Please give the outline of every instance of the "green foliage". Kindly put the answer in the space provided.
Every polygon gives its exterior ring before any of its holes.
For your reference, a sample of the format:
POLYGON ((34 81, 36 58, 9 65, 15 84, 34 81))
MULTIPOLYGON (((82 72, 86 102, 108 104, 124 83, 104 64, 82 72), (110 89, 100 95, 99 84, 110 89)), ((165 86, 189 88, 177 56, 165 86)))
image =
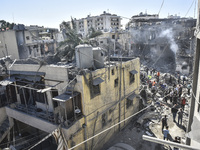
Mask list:
POLYGON ((67 38, 63 41, 59 43, 59 47, 57 49, 58 53, 57 54, 61 59, 64 58, 69 59, 67 60, 72 60, 74 58, 75 52, 75 47, 80 44, 86 43, 86 41, 83 41, 83 40, 79 34, 77 34, 76 30, 76 26, 74 21, 72 17, 71 18, 72 29, 69 24, 64 21, 61 23, 65 26, 66 32, 63 34, 65 34, 67 38))
POLYGON ((90 30, 89 38, 93 38, 103 34, 102 31, 95 31, 94 27, 93 29, 92 27, 90 30))
POLYGON ((1 28, 0 29, 2 29, 6 30, 6 28, 13 29, 13 28, 15 24, 13 23, 6 22, 5 20, 0 20, 1 28))

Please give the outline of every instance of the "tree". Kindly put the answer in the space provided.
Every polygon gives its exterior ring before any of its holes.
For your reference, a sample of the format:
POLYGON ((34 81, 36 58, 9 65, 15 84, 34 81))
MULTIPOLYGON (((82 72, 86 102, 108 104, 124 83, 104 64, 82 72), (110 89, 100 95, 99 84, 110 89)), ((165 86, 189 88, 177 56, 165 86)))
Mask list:
POLYGON ((4 20, 0 20, 0 25, 1 23, 0 29, 2 29, 6 30, 6 28, 13 29, 13 26, 16 24, 7 22, 4 20))
POLYGON ((87 41, 84 41, 80 35, 78 33, 77 35, 76 29, 76 25, 73 18, 71 16, 72 29, 69 24, 67 24, 64 20, 62 23, 65 27, 65 31, 64 35, 65 34, 67 38, 66 37, 65 41, 59 43, 59 47, 57 49, 58 53, 57 51, 57 56, 58 56, 62 59, 64 58, 70 61, 72 61, 74 59, 75 51, 75 47, 80 44, 87 43, 87 41))
POLYGON ((96 30, 92 27, 93 28, 90 28, 91 33, 89 34, 89 38, 93 38, 103 34, 102 31, 94 31, 96 30))

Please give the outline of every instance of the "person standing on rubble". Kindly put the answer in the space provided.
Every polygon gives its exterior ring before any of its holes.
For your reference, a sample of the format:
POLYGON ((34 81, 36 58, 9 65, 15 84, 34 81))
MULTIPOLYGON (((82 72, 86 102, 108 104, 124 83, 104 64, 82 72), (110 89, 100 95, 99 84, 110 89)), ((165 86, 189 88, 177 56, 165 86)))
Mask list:
POLYGON ((186 102, 186 100, 184 96, 181 101, 181 108, 184 110, 186 102))
POLYGON ((178 125, 180 121, 181 126, 182 124, 183 113, 183 109, 180 109, 178 112, 178 125))
POLYGON ((171 88, 170 91, 170 95, 169 93, 170 101, 172 103, 173 94, 173 90, 171 88))
POLYGON ((176 89, 173 96, 173 105, 177 104, 177 100, 178 98, 176 89))
POLYGON ((179 99, 181 97, 182 93, 182 86, 180 84, 178 89, 179 95, 179 99))
POLYGON ((148 76, 148 71, 149 71, 148 67, 146 67, 146 72, 148 76))
POLYGON ((150 90, 152 86, 152 82, 150 81, 149 81, 149 88, 150 90))
POLYGON ((156 84, 155 79, 152 84, 152 86, 155 86, 156 84))
POLYGON ((173 122, 176 122, 176 115, 178 110, 177 107, 176 109, 177 105, 176 103, 171 109, 171 110, 173 117, 173 122))
POLYGON ((159 82, 159 80, 160 72, 158 70, 157 75, 157 82, 159 82))
POLYGON ((184 75, 183 78, 183 86, 185 81, 186 81, 186 77, 184 75))
POLYGON ((189 83, 187 86, 188 91, 188 95, 190 95, 191 84, 189 83))
POLYGON ((163 139, 165 140, 166 138, 168 142, 169 133, 168 127, 168 125, 164 131, 163 129, 163 136, 164 134, 163 139))
POLYGON ((163 119, 162 117, 162 133, 165 126, 166 128, 167 126, 167 115, 165 115, 163 119))

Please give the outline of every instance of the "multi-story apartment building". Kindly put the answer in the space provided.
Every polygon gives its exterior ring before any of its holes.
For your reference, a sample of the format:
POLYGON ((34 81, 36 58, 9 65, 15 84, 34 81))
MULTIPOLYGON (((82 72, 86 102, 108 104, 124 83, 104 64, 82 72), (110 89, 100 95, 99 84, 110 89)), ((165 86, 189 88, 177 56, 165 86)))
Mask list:
MULTIPOLYGON (((91 28, 94 28, 96 30, 100 30, 106 32, 111 31, 115 31, 121 29, 121 17, 114 14, 111 14, 104 11, 103 14, 102 14, 98 16, 92 16, 88 15, 86 18, 78 19, 74 19, 74 21, 76 25, 76 29, 77 33, 83 35, 81 36, 86 37, 90 31, 91 28)), ((66 29, 65 28, 65 26, 62 22, 60 25, 60 30, 66 29)), ((69 21, 64 23, 68 24, 72 29, 72 26, 71 21, 69 21)))
MULTIPOLYGON (((2 112, 6 110, 6 114, 9 118, 11 131, 16 132, 15 136, 20 134, 22 139, 25 133, 31 137, 33 136, 42 138, 49 133, 51 133, 60 126, 70 149, 74 146, 121 121, 123 122, 106 132, 81 145, 74 149, 100 149, 110 138, 127 124, 130 120, 122 121, 139 110, 140 100, 137 95, 139 94, 140 76, 140 65, 139 58, 123 58, 111 59, 110 62, 104 62, 102 50, 98 48, 93 48, 87 45, 81 45, 76 47, 76 63, 73 64, 57 65, 21 64, 20 62, 16 61, 9 72, 9 77, 0 83, 1 85, 5 87, 7 100, 8 104, 2 112)), ((32 144, 36 141, 26 140, 32 144)), ((15 145, 20 145, 20 143, 15 143, 15 145)), ((54 142, 50 142, 55 146, 54 142)))
POLYGON ((52 28, 46 28, 37 26, 33 26, 15 25, 13 29, 12 30, 4 31, 0 31, 0 57, 10 56, 9 55, 14 59, 24 59, 30 57, 39 57, 44 55, 44 54, 49 52, 54 53, 56 49, 56 39, 55 41, 57 31, 59 30, 52 28))

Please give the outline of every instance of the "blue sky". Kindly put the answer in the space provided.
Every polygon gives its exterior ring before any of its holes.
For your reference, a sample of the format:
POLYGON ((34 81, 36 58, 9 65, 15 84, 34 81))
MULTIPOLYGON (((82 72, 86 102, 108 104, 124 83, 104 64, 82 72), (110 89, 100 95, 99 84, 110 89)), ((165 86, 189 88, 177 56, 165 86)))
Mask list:
MULTIPOLYGON (((103 11, 109 11, 110 13, 129 18, 134 15, 147 11, 148 14, 157 14, 162 4, 163 0, 101 0, 97 1, 91 0, 31 0, 33 1, 27 0, 0 0, 0 20, 5 20, 11 22, 19 23, 27 25, 38 25, 42 26, 49 27, 59 28, 59 25, 63 20, 68 21, 70 20, 71 16, 78 19, 87 17, 90 13, 92 16, 99 15, 103 13, 103 11)), ((185 17, 194 17, 195 1, 197 6, 197 0, 164 0, 164 3, 160 13, 160 18, 168 17, 168 14, 172 15, 176 14, 180 16, 184 18, 191 5, 193 2, 193 4, 187 16, 185 17)), ((128 19, 123 19, 122 24, 128 22, 128 19)), ((195 18, 197 15, 195 13, 195 18)))

